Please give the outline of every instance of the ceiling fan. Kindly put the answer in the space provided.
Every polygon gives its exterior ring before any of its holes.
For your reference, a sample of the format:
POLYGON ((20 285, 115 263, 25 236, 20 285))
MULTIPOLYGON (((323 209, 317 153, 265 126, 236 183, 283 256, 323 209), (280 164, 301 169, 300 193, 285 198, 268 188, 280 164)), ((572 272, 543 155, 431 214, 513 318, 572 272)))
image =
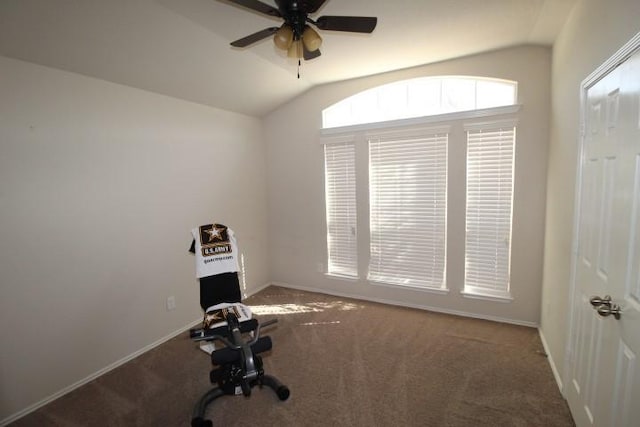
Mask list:
POLYGON ((370 33, 375 29, 377 22, 377 17, 343 16, 322 16, 314 20, 308 16, 315 13, 327 0, 275 0, 277 8, 257 0, 227 0, 230 2, 271 17, 282 18, 285 22, 279 27, 270 27, 232 42, 231 46, 243 48, 273 35, 275 45, 282 50, 286 50, 289 57, 308 60, 318 57, 321 53, 319 49, 322 42, 320 35, 314 30, 310 24, 321 30, 326 30, 363 33, 370 33))

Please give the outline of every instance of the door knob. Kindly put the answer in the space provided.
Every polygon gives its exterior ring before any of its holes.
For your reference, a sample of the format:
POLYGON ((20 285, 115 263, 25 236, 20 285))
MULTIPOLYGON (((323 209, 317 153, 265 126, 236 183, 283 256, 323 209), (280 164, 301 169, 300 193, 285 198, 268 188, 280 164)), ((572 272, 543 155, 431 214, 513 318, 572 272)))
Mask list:
POLYGON ((593 307, 597 309, 599 307, 603 305, 610 306, 611 306, 612 302, 611 296, 607 295, 606 296, 602 298, 598 296, 594 296, 590 298, 590 302, 593 307))
POLYGON ((621 315, 621 310, 619 305, 615 304, 611 305, 603 304, 596 308, 597 311, 600 316, 605 317, 612 315, 613 315, 615 319, 620 319, 621 315))

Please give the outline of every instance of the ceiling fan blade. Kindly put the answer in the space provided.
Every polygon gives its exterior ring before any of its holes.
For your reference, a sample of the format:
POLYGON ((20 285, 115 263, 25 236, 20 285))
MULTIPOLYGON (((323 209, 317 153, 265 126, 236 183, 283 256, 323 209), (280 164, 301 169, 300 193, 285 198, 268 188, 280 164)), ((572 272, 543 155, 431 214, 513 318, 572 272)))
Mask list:
POLYGON ((246 47, 252 44, 268 37, 276 32, 280 27, 270 27, 252 34, 243 38, 237 40, 229 44, 235 47, 239 47, 241 48, 246 47))
POLYGON ((377 17, 365 17, 343 16, 323 16, 318 18, 315 22, 318 28, 324 30, 343 31, 347 32, 370 33, 375 29, 377 22, 377 17))
POLYGON ((304 60, 310 60, 319 57, 321 54, 320 49, 316 49, 315 51, 309 51, 303 43, 303 56, 304 60))
POLYGON ((307 13, 312 14, 316 12, 326 1, 327 0, 303 0, 302 2, 303 6, 302 9, 307 13))
POLYGON ((275 17, 281 17, 280 11, 273 7, 258 0, 227 0, 230 2, 244 7, 258 12, 264 14, 275 17))

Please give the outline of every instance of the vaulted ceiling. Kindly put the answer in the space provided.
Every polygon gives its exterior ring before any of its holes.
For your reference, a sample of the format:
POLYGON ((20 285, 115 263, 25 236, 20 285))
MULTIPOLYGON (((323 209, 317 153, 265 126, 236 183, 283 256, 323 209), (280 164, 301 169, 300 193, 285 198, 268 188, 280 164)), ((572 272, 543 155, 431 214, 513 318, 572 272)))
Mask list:
MULTIPOLYGON (((406 68, 515 45, 530 44, 551 45, 577 0, 328 0, 313 17, 328 15, 377 16, 378 24, 373 34, 360 34, 320 31, 323 41, 321 57, 301 63, 299 79, 297 61, 289 58, 275 47, 270 37, 246 49, 231 48, 230 42, 267 27, 280 26, 280 21, 248 10, 224 0, 1 0, 0 5, 0 55, 86 75, 248 115, 261 116, 316 85, 406 68)), ((261 0, 265 3, 275 6, 274 0, 261 0)))

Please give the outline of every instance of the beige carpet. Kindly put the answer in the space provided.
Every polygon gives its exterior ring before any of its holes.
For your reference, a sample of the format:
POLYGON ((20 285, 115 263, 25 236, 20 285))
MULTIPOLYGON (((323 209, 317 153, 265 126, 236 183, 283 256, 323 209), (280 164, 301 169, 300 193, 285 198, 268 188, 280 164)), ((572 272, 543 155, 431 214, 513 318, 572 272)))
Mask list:
MULTIPOLYGON (((269 388, 254 388, 251 397, 225 396, 212 403, 206 415, 218 426, 574 426, 571 415, 555 383, 536 329, 446 315, 270 286, 247 300, 262 320, 278 317, 279 323, 265 332, 273 338, 274 349, 264 357, 266 373, 276 376, 291 389, 289 401, 281 402, 269 388)), ((209 359, 185 333, 15 422, 12 426, 189 426, 193 403, 208 389, 209 359)))

